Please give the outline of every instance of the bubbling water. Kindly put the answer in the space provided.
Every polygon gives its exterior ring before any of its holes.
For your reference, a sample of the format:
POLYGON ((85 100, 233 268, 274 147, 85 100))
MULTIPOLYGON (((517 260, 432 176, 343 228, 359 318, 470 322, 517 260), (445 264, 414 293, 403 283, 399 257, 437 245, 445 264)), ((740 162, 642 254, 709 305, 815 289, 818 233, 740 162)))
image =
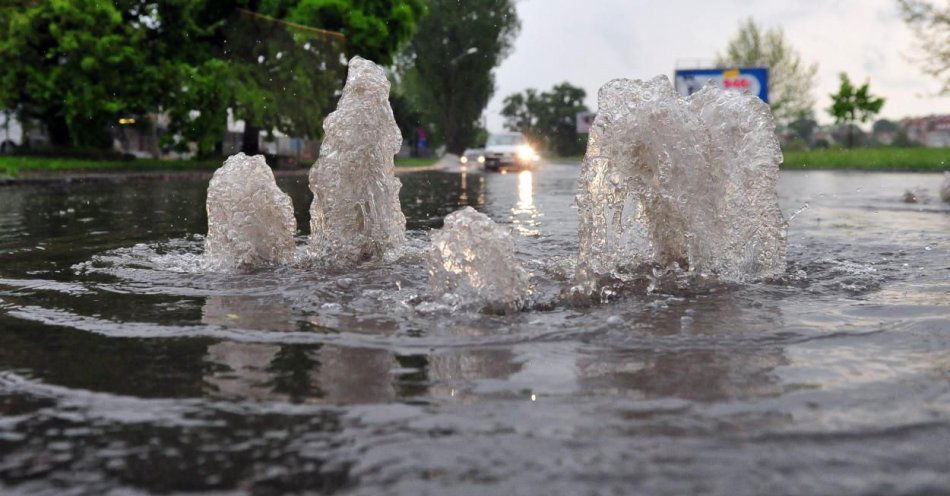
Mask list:
POLYGON ((469 207, 450 213, 446 218, 443 229, 433 234, 427 257, 430 290, 436 295, 454 304, 465 306, 480 306, 488 311, 506 313, 519 310, 525 307, 531 294, 528 274, 514 257, 515 249, 511 234, 496 224, 487 216, 469 207))
POLYGON ((241 152, 228 158, 222 167, 215 172, 209 184, 207 199, 208 233, 205 243, 204 265, 211 270, 244 270, 256 267, 278 265, 291 263, 295 257, 294 236, 296 232, 296 225, 291 198, 277 187, 273 173, 262 155, 248 157, 241 152))
POLYGON ((697 275, 708 275, 724 281, 741 281, 779 275, 785 271, 786 223, 778 207, 775 186, 782 157, 768 106, 756 97, 708 86, 688 98, 679 97, 666 77, 659 76, 649 81, 621 79, 610 81, 599 90, 599 110, 591 130, 586 154, 583 161, 576 200, 579 211, 579 251, 574 294, 595 294, 606 280, 621 278, 642 268, 684 270, 697 275))
POLYGON ((337 109, 324 120, 325 136, 318 159, 309 175, 310 188, 314 195, 310 210, 311 224, 310 251, 317 261, 351 264, 381 258, 405 244, 405 220, 398 197, 401 184, 394 174, 394 156, 401 147, 402 139, 389 102, 390 85, 383 68, 358 56, 350 60, 347 79, 337 109))

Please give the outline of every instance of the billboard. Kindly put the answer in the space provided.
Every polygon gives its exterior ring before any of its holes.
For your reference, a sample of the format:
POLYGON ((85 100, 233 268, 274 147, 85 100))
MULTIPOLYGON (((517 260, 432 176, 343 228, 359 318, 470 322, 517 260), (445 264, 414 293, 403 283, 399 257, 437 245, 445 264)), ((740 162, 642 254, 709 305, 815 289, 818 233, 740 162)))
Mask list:
POLYGON ((684 97, 696 92, 706 84, 711 82, 720 88, 737 90, 756 95, 768 104, 768 70, 764 68, 736 68, 734 69, 688 69, 675 71, 675 86, 678 93, 684 97))

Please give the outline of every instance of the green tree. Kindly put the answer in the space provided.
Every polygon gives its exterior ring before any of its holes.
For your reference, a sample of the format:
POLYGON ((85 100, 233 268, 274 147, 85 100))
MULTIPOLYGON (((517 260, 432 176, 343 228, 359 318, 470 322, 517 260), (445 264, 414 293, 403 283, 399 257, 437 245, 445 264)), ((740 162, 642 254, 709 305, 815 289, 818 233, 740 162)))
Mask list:
POLYGON ((807 145, 810 146, 813 144, 813 138, 815 130, 818 128, 818 124, 815 118, 813 111, 809 110, 804 112, 800 112, 796 118, 787 125, 790 130, 807 145))
MULTIPOLYGON (((228 108, 237 119, 245 119, 256 147, 257 128, 274 129, 300 136, 319 137, 322 119, 331 108, 334 94, 342 83, 344 67, 339 63, 343 40, 325 31, 320 18, 297 19, 306 26, 260 15, 243 9, 265 8, 291 15, 319 2, 268 0, 115 0, 107 3, 96 0, 7 0, 0 7, 0 108, 14 110, 23 122, 42 121, 55 145, 109 147, 111 143, 108 130, 119 117, 157 112, 169 116, 169 136, 178 137, 179 148, 196 141, 202 154, 212 153, 224 134, 228 108)), ((359 1, 362 14, 344 18, 343 27, 354 33, 362 32, 353 25, 387 26, 383 36, 353 35, 377 58, 388 60, 398 45, 408 40, 421 13, 422 0, 388 1, 359 1)))
POLYGON ((924 72, 936 78, 942 85, 941 94, 950 94, 950 2, 945 2, 942 7, 936 5, 932 2, 923 0, 898 0, 904 20, 914 30, 923 56, 920 61, 924 72))
POLYGON ((837 123, 847 125, 848 133, 848 148, 852 147, 854 143, 854 128, 856 122, 866 122, 879 112, 883 106, 885 101, 884 97, 876 97, 869 93, 869 81, 856 89, 845 73, 841 73, 839 92, 830 95, 832 99, 832 105, 827 110, 837 123))
POLYGON ((397 50, 416 33, 418 20, 426 13, 426 4, 424 0, 300 0, 293 6, 287 9, 286 19, 295 23, 342 32, 346 37, 346 49, 348 57, 359 55, 382 65, 390 65, 397 50))
POLYGON ((586 92, 582 89, 565 82, 553 87, 551 91, 539 93, 535 90, 529 89, 522 93, 516 93, 505 98, 501 113, 505 118, 505 126, 508 130, 521 132, 535 141, 543 144, 545 148, 563 156, 581 153, 585 144, 576 131, 576 114, 588 110, 584 103, 586 92))
POLYGON ((459 154, 474 141, 479 129, 479 119, 495 89, 493 71, 508 54, 521 27, 512 0, 467 0, 464 4, 455 0, 429 0, 429 14, 420 23, 419 30, 400 59, 399 84, 416 107, 424 112, 424 120, 433 124, 428 130, 430 134, 438 133, 450 152, 459 154))
POLYGON ((112 144, 107 129, 121 116, 145 112, 157 108, 163 93, 162 78, 165 62, 144 50, 148 40, 144 31, 126 23, 120 10, 112 3, 93 0, 46 0, 26 4, 16 9, 3 9, 0 21, 3 37, 0 41, 0 107, 13 110, 23 123, 39 120, 45 125, 52 143, 57 146, 86 146, 103 148, 112 144))
POLYGON ((350 57, 359 55, 384 65, 391 64, 394 54, 416 31, 418 19, 424 15, 426 7, 424 0, 263 0, 256 4, 259 16, 238 15, 242 21, 237 28, 228 30, 229 50, 243 62, 243 69, 233 77, 235 117, 245 120, 244 152, 256 153, 260 130, 277 129, 288 134, 316 137, 321 133, 322 120, 333 104, 333 94, 325 94, 326 84, 342 80, 342 68, 334 60, 341 49, 350 57), (334 31, 342 33, 342 47, 331 46, 334 31), (291 47, 296 40, 298 48, 291 47))
POLYGON ((806 112, 812 109, 815 103, 813 92, 816 82, 817 64, 806 64, 786 39, 783 31, 779 28, 763 30, 750 18, 740 24, 738 32, 729 42, 724 54, 717 54, 716 64, 721 67, 765 67, 769 69, 768 93, 770 108, 778 123, 787 123, 794 119, 802 112, 806 112))

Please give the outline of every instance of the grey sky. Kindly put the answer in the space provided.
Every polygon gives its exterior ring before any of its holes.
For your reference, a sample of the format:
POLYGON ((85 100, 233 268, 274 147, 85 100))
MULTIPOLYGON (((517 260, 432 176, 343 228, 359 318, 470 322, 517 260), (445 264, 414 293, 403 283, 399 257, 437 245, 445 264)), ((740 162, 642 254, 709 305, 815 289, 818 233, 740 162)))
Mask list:
POLYGON ((870 78, 872 92, 888 98, 881 115, 890 118, 950 112, 950 98, 933 96, 939 85, 923 74, 910 59, 916 54, 913 35, 900 19, 895 0, 745 0, 520 0, 517 5, 522 22, 522 30, 513 52, 496 71, 497 91, 486 112, 488 129, 494 131, 501 130, 503 121, 499 114, 504 96, 532 87, 544 90, 564 80, 580 86, 588 92, 588 106, 595 110, 597 89, 606 81, 616 77, 647 78, 660 74, 672 75, 678 61, 689 59, 711 60, 734 33, 740 20, 750 16, 767 27, 780 26, 805 60, 819 63, 816 113, 821 121, 829 120, 824 110, 829 104, 828 94, 837 89, 839 71, 845 71, 857 82, 870 78))

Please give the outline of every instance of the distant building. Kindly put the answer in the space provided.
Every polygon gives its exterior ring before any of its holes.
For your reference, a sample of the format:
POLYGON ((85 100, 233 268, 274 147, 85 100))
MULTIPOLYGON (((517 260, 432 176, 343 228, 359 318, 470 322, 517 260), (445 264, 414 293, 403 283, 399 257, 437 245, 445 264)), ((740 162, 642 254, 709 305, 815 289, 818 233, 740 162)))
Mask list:
POLYGON ((908 139, 912 142, 933 148, 950 147, 950 115, 931 115, 926 117, 909 118, 905 119, 900 122, 901 128, 906 134, 908 139))
MULTIPOLYGON (((114 151, 139 158, 156 158, 173 159, 193 157, 198 147, 193 143, 188 143, 186 152, 178 152, 162 146, 162 137, 167 134, 170 122, 169 116, 164 113, 149 113, 145 115, 122 118, 110 128, 114 151)), ((318 156, 320 140, 290 137, 274 129, 269 136, 264 130, 259 134, 259 147, 262 153, 278 157, 278 162, 285 162, 295 167, 302 162, 313 162, 318 156)), ((0 153, 12 153, 21 146, 33 150, 41 150, 50 147, 49 139, 43 126, 38 123, 30 126, 23 126, 10 112, 0 112, 0 153)), ((245 122, 233 119, 229 111, 226 133, 222 138, 222 153, 229 156, 241 150, 245 122)))
POLYGON ((26 145, 33 148, 41 148, 49 145, 49 140, 42 126, 26 126, 26 130, 11 112, 0 112, 0 153, 12 153, 16 147, 26 145))

